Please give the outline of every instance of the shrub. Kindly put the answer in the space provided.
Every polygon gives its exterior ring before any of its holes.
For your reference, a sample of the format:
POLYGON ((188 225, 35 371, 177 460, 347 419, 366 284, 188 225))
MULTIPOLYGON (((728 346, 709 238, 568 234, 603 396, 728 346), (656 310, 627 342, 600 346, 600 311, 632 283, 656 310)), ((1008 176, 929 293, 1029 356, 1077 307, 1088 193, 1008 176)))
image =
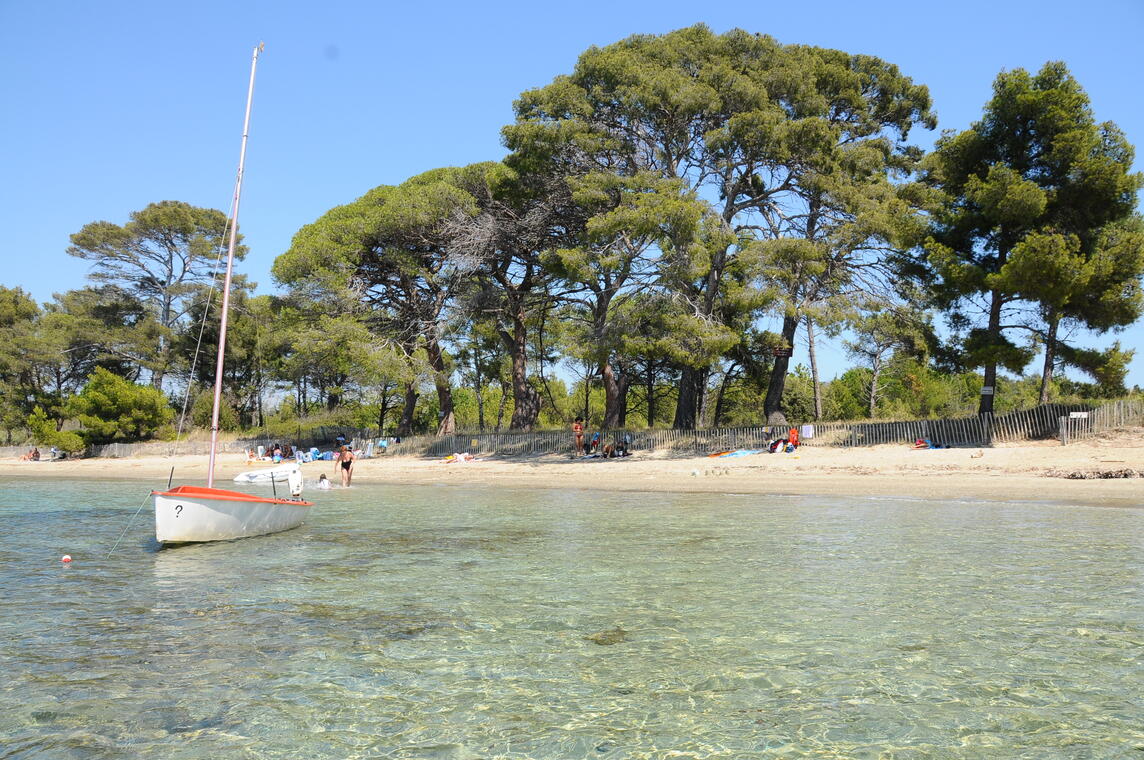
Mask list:
POLYGON ((134 384, 102 368, 97 368, 82 391, 67 402, 67 415, 79 421, 83 428, 80 434, 88 444, 102 444, 118 441, 129 442, 149 439, 163 426, 172 423, 174 413, 163 394, 156 389, 134 384))
MULTIPOLYGON (((213 393, 209 391, 201 391, 196 397, 192 406, 191 413, 192 422, 196 427, 210 431, 213 409, 213 393)), ((219 428, 223 431, 238 431, 241 426, 238 412, 232 398, 224 394, 221 400, 219 418, 219 428)))
POLYGON ((54 447, 71 454, 75 454, 84 450, 86 446, 80 435, 73 431, 60 431, 56 430, 55 424, 48 418, 42 407, 36 406, 26 422, 28 428, 37 444, 44 447, 54 447))

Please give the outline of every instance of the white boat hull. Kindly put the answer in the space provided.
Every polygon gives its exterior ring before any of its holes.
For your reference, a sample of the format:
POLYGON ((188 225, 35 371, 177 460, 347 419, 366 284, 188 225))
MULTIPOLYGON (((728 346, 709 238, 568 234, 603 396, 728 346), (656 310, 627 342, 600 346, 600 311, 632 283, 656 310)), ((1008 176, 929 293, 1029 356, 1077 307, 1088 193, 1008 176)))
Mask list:
POLYGON ((241 473, 233 478, 233 482, 248 483, 287 482, 291 473, 300 469, 298 463, 291 463, 270 468, 264 468, 241 473))
POLYGON ((162 543, 204 542, 234 539, 268 534, 291 529, 302 524, 312 507, 313 503, 295 499, 267 498, 229 490, 191 486, 179 486, 164 492, 152 492, 155 510, 156 539, 162 543))

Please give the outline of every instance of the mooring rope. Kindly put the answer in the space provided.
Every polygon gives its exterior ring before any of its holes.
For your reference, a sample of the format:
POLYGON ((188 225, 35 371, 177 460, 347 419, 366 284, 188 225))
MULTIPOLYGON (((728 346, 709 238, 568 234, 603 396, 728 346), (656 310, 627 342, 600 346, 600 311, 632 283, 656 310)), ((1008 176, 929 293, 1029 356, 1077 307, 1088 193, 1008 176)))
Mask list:
POLYGON ((118 546, 126 534, 127 531, 151 498, 151 494, 148 494, 125 526, 119 537, 105 557, 105 559, 110 558, 110 557, 118 546))

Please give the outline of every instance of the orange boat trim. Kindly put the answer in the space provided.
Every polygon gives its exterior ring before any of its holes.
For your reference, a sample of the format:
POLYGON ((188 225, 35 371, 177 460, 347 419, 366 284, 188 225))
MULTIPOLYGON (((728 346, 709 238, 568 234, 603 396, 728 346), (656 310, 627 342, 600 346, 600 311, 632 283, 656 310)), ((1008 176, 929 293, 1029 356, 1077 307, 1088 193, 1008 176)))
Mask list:
POLYGON ((296 500, 271 497, 264 497, 235 491, 197 486, 180 485, 167 491, 152 491, 152 496, 159 495, 173 497, 199 498, 232 501, 257 502, 276 504, 285 504, 299 506, 312 506, 312 503, 300 499, 296 500))

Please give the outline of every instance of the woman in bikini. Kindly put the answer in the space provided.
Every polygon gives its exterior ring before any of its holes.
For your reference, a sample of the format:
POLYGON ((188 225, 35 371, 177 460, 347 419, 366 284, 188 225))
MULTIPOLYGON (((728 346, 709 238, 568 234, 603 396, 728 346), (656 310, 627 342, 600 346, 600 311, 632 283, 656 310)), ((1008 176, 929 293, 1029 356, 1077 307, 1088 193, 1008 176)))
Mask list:
POLYGON ((583 421, 581 417, 576 417, 573 423, 572 428, 574 439, 574 448, 577 455, 583 454, 583 421))
POLYGON ((354 460, 354 455, 349 445, 344 445, 336 463, 336 470, 340 470, 341 476, 341 480, 343 487, 347 487, 351 484, 354 460))

